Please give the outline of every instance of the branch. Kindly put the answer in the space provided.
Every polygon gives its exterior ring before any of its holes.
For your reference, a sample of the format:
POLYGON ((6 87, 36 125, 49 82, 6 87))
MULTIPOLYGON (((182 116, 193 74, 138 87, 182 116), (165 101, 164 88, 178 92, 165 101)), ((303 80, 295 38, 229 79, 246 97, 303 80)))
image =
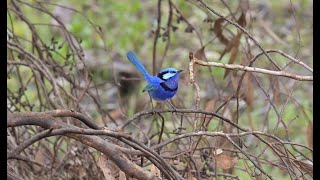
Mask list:
POLYGON ((121 131, 128 125, 132 122, 136 120, 142 116, 150 114, 159 113, 183 113, 181 114, 188 113, 199 113, 205 115, 210 115, 218 118, 223 121, 228 123, 233 126, 245 132, 249 131, 250 130, 241 127, 236 124, 231 120, 224 117, 218 114, 213 112, 209 112, 201 110, 187 109, 152 109, 154 110, 149 110, 140 112, 136 114, 131 118, 126 121, 121 125, 120 124, 117 128, 117 131, 121 131))
POLYGON ((280 69, 271 58, 268 54, 262 47, 258 42, 246 29, 241 26, 236 22, 234 22, 228 19, 222 15, 211 8, 205 3, 201 0, 198 0, 198 2, 200 2, 203 6, 209 10, 214 14, 221 18, 222 18, 229 23, 233 25, 243 32, 244 33, 259 47, 267 57, 274 66, 279 70, 280 70, 280 69))
MULTIPOLYGON (((204 66, 211 66, 220 67, 233 70, 238 70, 250 72, 255 72, 259 73, 285 77, 301 81, 313 81, 313 76, 303 76, 290 73, 283 71, 276 71, 259 68, 254 67, 244 66, 236 64, 226 64, 214 62, 207 62, 200 60, 199 60, 194 57, 190 64, 198 64, 204 66)), ((194 82, 194 78, 193 73, 190 72, 190 81, 191 83, 194 82)))
MULTIPOLYGON (((97 150, 103 153, 112 161, 124 172, 128 175, 134 177, 138 179, 158 179, 158 177, 145 170, 139 166, 127 159, 125 155, 120 151, 118 149, 115 145, 106 141, 99 137, 89 136, 81 134, 67 134, 65 135, 76 140, 97 150)), ((50 129, 69 128, 75 131, 81 129, 76 127, 57 120, 51 116, 44 113, 39 116, 40 113, 36 113, 33 117, 30 112, 28 116, 25 116, 25 113, 8 113, 7 122, 7 127, 13 127, 27 125, 36 125, 46 129, 50 129)), ((100 131, 108 132, 109 131, 103 130, 97 130, 100 131)))

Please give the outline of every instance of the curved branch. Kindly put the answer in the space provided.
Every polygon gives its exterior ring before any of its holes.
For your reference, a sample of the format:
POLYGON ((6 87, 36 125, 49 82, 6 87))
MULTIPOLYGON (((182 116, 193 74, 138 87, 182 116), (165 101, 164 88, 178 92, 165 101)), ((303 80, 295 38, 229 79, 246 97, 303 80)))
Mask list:
MULTIPOLYGON (((74 139, 95 149, 103 153, 112 161, 124 172, 128 175, 134 177, 138 179, 159 179, 158 177, 145 170, 141 167, 137 165, 129 160, 127 158, 121 151, 118 151, 118 148, 113 144, 106 141, 99 137, 88 136, 81 134, 65 134, 67 136, 74 139)), ((23 113, 8 113, 7 122, 7 127, 13 127, 27 125, 35 125, 40 126, 47 129, 72 128, 78 128, 60 121, 56 121, 52 116, 46 115, 36 116, 38 115, 30 116, 31 112, 28 117, 23 113)))
POLYGON ((152 109, 154 110, 149 110, 140 112, 136 114, 131 118, 126 121, 121 125, 120 124, 117 128, 117 131, 120 131, 132 122, 136 120, 142 116, 150 114, 159 113, 198 113, 205 115, 210 115, 218 118, 223 121, 228 123, 233 126, 245 132, 249 131, 248 129, 240 127, 240 126, 233 122, 233 121, 222 116, 217 114, 217 113, 200 110, 190 109, 162 109, 156 110, 158 109, 152 109))

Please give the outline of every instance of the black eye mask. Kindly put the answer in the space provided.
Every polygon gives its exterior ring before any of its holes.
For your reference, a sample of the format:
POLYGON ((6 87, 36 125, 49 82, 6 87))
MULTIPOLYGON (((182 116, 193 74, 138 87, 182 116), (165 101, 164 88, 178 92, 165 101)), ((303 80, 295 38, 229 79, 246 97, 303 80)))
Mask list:
POLYGON ((176 74, 178 72, 174 71, 164 71, 162 72, 157 74, 157 78, 158 77, 163 80, 168 80, 169 78, 168 79, 164 79, 164 75, 168 73, 176 74))

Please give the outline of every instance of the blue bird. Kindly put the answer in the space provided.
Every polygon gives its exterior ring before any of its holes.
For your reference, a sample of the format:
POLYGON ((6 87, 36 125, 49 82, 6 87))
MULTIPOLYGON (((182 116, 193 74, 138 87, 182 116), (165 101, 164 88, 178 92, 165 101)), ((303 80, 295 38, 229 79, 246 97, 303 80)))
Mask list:
MULTIPOLYGON (((143 92, 147 91, 152 99, 156 100, 157 101, 166 101, 172 98, 176 93, 178 89, 178 83, 179 75, 182 70, 178 70, 174 68, 166 68, 160 71, 157 75, 153 76, 149 75, 147 71, 140 61, 135 55, 133 52, 129 51, 127 54, 127 57, 133 65, 137 66, 136 67, 143 75, 148 84, 146 86, 143 90, 143 92)), ((169 102, 168 103, 172 106, 169 102)))

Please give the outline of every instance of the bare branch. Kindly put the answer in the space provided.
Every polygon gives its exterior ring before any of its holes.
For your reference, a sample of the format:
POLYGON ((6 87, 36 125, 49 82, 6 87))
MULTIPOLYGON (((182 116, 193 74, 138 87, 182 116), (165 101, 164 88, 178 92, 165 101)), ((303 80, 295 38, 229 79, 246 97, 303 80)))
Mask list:
MULTIPOLYGON (((198 64, 204 66, 209 66, 220 67, 233 70, 238 70, 243 71, 254 72, 271 75, 277 76, 281 76, 286 77, 300 81, 313 81, 313 76, 303 76, 290 73, 283 71, 276 71, 259 68, 253 67, 245 66, 234 64, 226 64, 214 62, 206 62, 195 58, 189 63, 193 63, 198 64)), ((194 82, 194 77, 192 76, 190 71, 190 81, 193 82, 194 82)))

